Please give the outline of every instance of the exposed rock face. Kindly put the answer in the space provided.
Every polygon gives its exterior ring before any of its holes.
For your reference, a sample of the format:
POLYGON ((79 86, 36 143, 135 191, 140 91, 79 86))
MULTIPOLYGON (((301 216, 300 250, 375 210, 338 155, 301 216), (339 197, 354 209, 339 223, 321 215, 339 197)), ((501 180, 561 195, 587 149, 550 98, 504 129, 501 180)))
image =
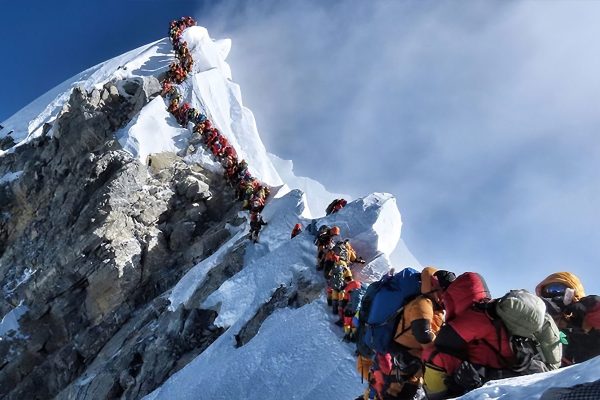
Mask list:
MULTIPOLYGON (((141 164, 121 149, 114 137, 115 131, 129 121, 160 89, 157 79, 137 79, 110 84, 89 93, 77 88, 53 126, 46 127, 44 135, 0 158, 0 177, 9 172, 23 171, 19 178, 0 186, 0 316, 22 303, 30 309, 21 320, 21 336, 0 342, 0 399, 46 399, 55 396, 72 399, 137 398, 150 392, 218 337, 222 331, 212 324, 216 316, 214 311, 180 308, 174 312, 167 311, 168 301, 162 296, 190 267, 216 250, 231 235, 224 224, 235 223, 238 209, 231 191, 219 175, 186 164, 172 154, 165 168, 149 167, 141 164)), ((238 258, 234 270, 241 268, 243 256, 238 258)))

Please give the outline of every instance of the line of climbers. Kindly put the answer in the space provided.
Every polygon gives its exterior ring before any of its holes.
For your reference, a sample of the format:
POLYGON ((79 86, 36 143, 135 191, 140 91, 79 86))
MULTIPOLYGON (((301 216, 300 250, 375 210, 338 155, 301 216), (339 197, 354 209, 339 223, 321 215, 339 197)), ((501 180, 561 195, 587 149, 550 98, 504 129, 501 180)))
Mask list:
POLYGON ((191 123, 193 133, 200 135, 200 142, 214 157, 223 167, 225 180, 236 190, 237 199, 242 202, 242 209, 250 211, 250 229, 249 238, 256 243, 262 226, 267 224, 260 215, 270 193, 270 188, 250 174, 246 160, 238 160, 237 152, 227 139, 213 124, 205 115, 184 101, 176 85, 182 83, 191 72, 194 63, 187 44, 181 37, 184 30, 189 27, 196 25, 196 21, 191 17, 182 17, 181 19, 172 21, 169 26, 169 35, 175 54, 175 60, 171 64, 162 83, 162 95, 168 99, 168 110, 183 128, 188 128, 191 123))
MULTIPOLYGON (((317 270, 322 270, 327 283, 327 301, 334 315, 340 315, 336 325, 343 326, 345 341, 356 342, 357 370, 369 387, 355 400, 423 399, 438 400, 458 396, 483 385, 487 381, 553 370, 588 360, 600 354, 600 296, 586 296, 581 282, 574 274, 563 272, 551 274, 537 286, 534 294, 524 290, 512 290, 500 298, 493 299, 484 278, 476 272, 467 272, 457 277, 453 272, 426 266, 421 273, 409 267, 395 274, 393 269, 379 280, 368 285, 353 278, 351 263, 364 263, 347 240, 340 240, 340 227, 323 225, 315 233, 314 243, 317 247, 317 270)), ((291 232, 292 239, 302 231, 302 225, 296 224, 291 232)), ((598 394, 598 384, 585 389, 598 394)))
MULTIPOLYGON (((357 370, 368 383, 368 389, 357 399, 421 399, 440 400, 461 395, 482 385, 490 380, 548 371, 588 360, 600 354, 600 296, 585 296, 582 284, 575 275, 565 272, 551 274, 536 287, 536 295, 523 290, 511 290, 502 298, 493 299, 482 276, 473 272, 467 272, 457 277, 453 272, 426 267, 421 273, 409 267, 397 273, 391 272, 367 287, 359 304, 355 338, 357 345, 357 370)), ((365 289, 352 286, 350 296, 365 289)))
MULTIPOLYGON (((327 281, 327 300, 334 314, 341 316, 337 324, 344 326, 345 340, 357 342, 357 370, 370 385, 359 399, 421 399, 421 386, 429 399, 434 400, 459 395, 480 386, 488 380, 545 371, 584 361, 600 354, 600 296, 586 296, 578 277, 566 272, 552 274, 538 285, 535 295, 523 290, 515 290, 498 299, 493 299, 483 278, 478 273, 468 272, 457 277, 451 272, 429 267, 420 272, 409 267, 397 273, 392 271, 368 286, 354 279, 350 268, 352 263, 366 263, 355 252, 348 240, 339 240, 340 228, 323 226, 316 234, 315 243, 318 247, 317 269, 322 270, 327 281)), ((170 23, 169 33, 176 57, 163 82, 163 95, 169 99, 168 109, 183 127, 193 124, 193 131, 202 136, 202 143, 224 167, 226 180, 236 189, 236 193, 244 208, 250 211, 251 239, 256 241, 262 226, 267 225, 260 214, 270 189, 251 175, 245 160, 238 161, 236 151, 204 115, 184 102, 175 85, 183 82, 192 69, 193 61, 186 43, 180 40, 183 30, 196 24, 190 16, 170 23)), ((343 199, 337 199, 326 208, 327 215, 339 211, 347 202, 343 199)), ((292 238, 303 230, 298 223, 292 233, 292 238)))
MULTIPOLYGON (((327 206, 325 211, 327 216, 337 212, 347 205, 347 201, 342 198, 338 199, 335 199, 327 206)), ((298 222, 293 228, 291 234, 292 239, 300 233, 302 232, 302 225, 298 222)))
POLYGON ((328 305, 332 307, 332 314, 340 316, 335 325, 343 326, 345 341, 354 341, 356 336, 356 322, 354 318, 360 304, 361 299, 366 290, 366 286, 354 278, 351 268, 353 264, 365 264, 365 260, 357 254, 348 239, 340 240, 340 227, 323 225, 318 229, 314 242, 317 247, 317 271, 323 271, 323 275, 326 281, 326 295, 328 305))

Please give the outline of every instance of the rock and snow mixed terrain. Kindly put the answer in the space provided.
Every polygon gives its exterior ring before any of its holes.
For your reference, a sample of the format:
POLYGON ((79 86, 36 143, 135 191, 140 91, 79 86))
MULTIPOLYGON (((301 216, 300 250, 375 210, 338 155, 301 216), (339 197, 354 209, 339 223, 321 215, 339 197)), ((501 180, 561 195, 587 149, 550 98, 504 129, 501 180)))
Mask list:
MULTIPOLYGON (((295 177, 291 163, 268 154, 260 138, 252 112, 243 106, 240 87, 234 82, 226 58, 231 45, 229 40, 212 41, 203 27, 192 27, 183 32, 195 62, 192 75, 180 86, 184 99, 207 115, 248 163, 252 174, 276 189, 262 214, 267 222, 258 244, 249 243, 246 217, 223 178, 221 168, 202 148, 188 154, 189 130, 181 128, 167 110, 158 82, 173 57, 168 39, 157 41, 89 69, 55 88, 1 124, 0 138, 0 314, 0 398, 83 398, 214 399, 352 399, 365 387, 355 370, 354 346, 341 341, 341 332, 325 303, 323 277, 315 269, 316 250, 308 230, 290 241, 289 235, 294 223, 309 225, 336 224, 368 263, 354 273, 363 280, 372 281, 390 268, 389 255, 398 245, 403 249, 399 258, 414 266, 419 266, 401 240, 401 217, 393 196, 377 192, 354 201, 337 214, 320 218, 326 205, 336 197, 315 180, 295 177)), ((491 384, 464 398, 535 398, 553 382, 573 384, 600 378, 600 359, 567 370, 491 384)))

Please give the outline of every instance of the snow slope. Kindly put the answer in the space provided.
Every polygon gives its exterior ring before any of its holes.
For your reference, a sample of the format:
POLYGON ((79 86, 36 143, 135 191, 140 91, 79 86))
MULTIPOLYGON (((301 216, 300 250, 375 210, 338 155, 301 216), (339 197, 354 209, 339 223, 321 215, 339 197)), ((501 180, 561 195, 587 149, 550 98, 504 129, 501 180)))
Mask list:
POLYGON ((184 147, 190 136, 189 130, 180 127, 165 108, 164 101, 160 96, 153 100, 141 110, 137 117, 124 128, 117 132, 117 138, 124 149, 139 159, 141 163, 147 164, 147 159, 148 155, 165 151, 175 152, 184 147))
MULTIPOLYGON (((236 335, 277 290, 283 287, 293 290, 306 281, 324 285, 322 275, 315 270, 316 251, 311 234, 306 230, 291 241, 288 235, 296 222, 315 228, 322 224, 338 224, 344 238, 349 238, 359 254, 370 262, 353 272, 364 281, 374 280, 390 268, 389 256, 395 250, 395 258, 406 264, 418 264, 400 238, 402 222, 395 199, 389 194, 375 193, 351 202, 340 213, 314 220, 332 199, 345 196, 329 193, 319 182, 294 176, 291 163, 268 154, 261 140, 251 111, 243 106, 240 87, 232 80, 231 69, 225 60, 232 44, 229 40, 212 41, 205 28, 191 27, 182 34, 195 61, 193 72, 180 89, 184 100, 207 115, 235 148, 239 155, 247 160, 252 174, 279 190, 263 211, 267 224, 257 245, 244 239, 249 227, 234 228, 231 239, 210 257, 192 268, 167 295, 174 310, 181 304, 191 305, 195 289, 205 281, 208 272, 233 248, 241 243, 248 246, 242 271, 227 281, 202 303, 193 305, 218 310, 216 323, 227 330, 212 345, 150 395, 147 399, 352 399, 362 391, 363 386, 354 366, 354 347, 341 341, 341 329, 333 324, 336 317, 331 315, 322 293, 316 300, 301 307, 279 309, 266 319, 255 336, 243 346, 236 348, 236 335)), ((0 135, 11 134, 18 145, 40 134, 42 125, 55 119, 74 86, 82 85, 88 90, 102 85, 109 80, 162 74, 173 59, 169 40, 162 39, 91 68, 56 87, 4 122, 0 135)), ((148 104, 130 124, 116 134, 123 148, 144 163, 149 154, 184 149, 189 131, 181 128, 167 110, 164 101, 160 96, 148 104)), ((553 380, 581 381, 598 379, 600 359, 587 364, 547 374, 490 384, 468 398, 533 398, 553 380)), ((6 317, 3 329, 18 330, 16 313, 6 317)), ((190 161, 212 164, 201 150, 190 161)), ((11 175, 2 177, 6 182, 16 177, 11 175)))
POLYGON ((595 358, 584 363, 551 372, 489 382, 484 386, 461 397, 462 400, 499 399, 538 400, 541 394, 550 387, 569 387, 577 384, 595 381, 600 379, 600 356, 595 358))
MULTIPOLYGON (((225 283, 204 301, 201 307, 216 309, 219 314, 215 324, 228 330, 202 354, 147 398, 152 399, 195 399, 199 397, 215 399, 258 398, 262 399, 353 398, 361 391, 361 382, 355 371, 354 346, 341 341, 341 329, 333 324, 338 317, 330 315, 323 294, 318 300, 297 309, 285 308, 274 313, 263 323, 258 334, 244 346, 235 348, 235 336, 280 286, 295 288, 301 280, 323 283, 322 273, 315 271, 316 251, 311 233, 305 232, 290 240, 289 234, 295 221, 300 220, 304 205, 301 191, 293 190, 282 197, 272 200, 262 213, 269 224, 263 228, 260 241, 247 252, 244 269, 225 283), (339 386, 330 383, 340 382, 339 386)), ((375 277, 388 270, 390 266, 381 250, 389 250, 395 240, 385 239, 391 237, 398 241, 400 234, 400 216, 392 196, 385 194, 374 194, 353 202, 336 215, 318 220, 316 224, 334 223, 342 228, 342 236, 350 238, 361 255, 375 261, 363 268, 375 277)), ((175 308, 180 304, 187 304, 194 288, 201 285, 211 267, 217 265, 211 256, 188 272, 170 294, 171 306, 175 308)), ((234 242, 239 238, 239 234, 229 242, 234 242)))

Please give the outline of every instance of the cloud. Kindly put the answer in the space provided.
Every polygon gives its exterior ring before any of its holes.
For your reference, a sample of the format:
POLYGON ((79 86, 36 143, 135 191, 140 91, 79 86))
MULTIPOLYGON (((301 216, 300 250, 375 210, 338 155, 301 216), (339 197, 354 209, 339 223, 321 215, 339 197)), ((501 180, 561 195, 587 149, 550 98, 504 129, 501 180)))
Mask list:
POLYGON ((500 292, 516 285, 532 289, 535 282, 557 268, 567 268, 579 274, 598 293, 600 286, 592 276, 600 261, 598 252, 600 215, 595 206, 600 198, 600 141, 595 137, 600 120, 597 110, 600 98, 600 54, 589 45, 600 35, 600 2, 480 2, 458 9, 449 2, 317 2, 256 1, 249 4, 232 2, 214 8, 200 23, 208 26, 213 36, 232 36, 233 47, 230 59, 235 80, 241 84, 246 105, 254 111, 262 137, 270 151, 293 160, 298 173, 318 179, 331 190, 359 196, 374 190, 395 193, 404 218, 404 241, 420 261, 463 270, 476 269, 489 276, 490 286, 500 292))

